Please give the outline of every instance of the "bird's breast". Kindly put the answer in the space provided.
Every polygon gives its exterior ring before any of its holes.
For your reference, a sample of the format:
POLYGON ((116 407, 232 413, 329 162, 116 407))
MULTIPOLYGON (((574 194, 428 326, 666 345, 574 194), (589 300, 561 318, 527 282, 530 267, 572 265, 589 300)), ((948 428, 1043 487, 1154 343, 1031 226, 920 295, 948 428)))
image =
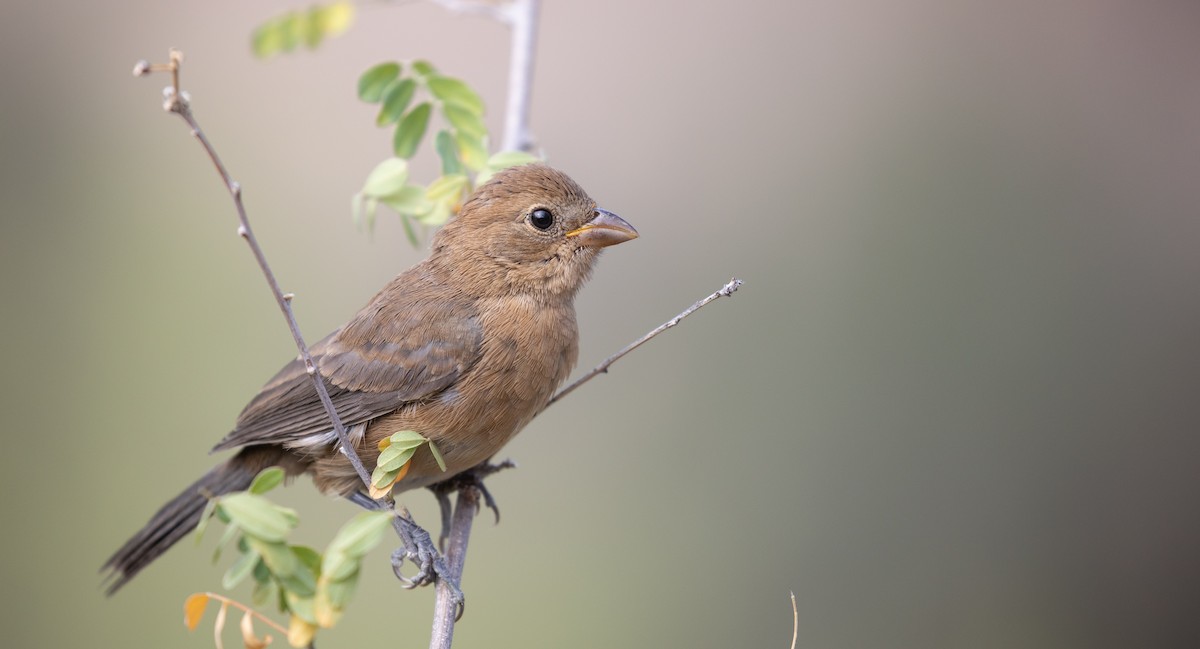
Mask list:
POLYGON ((368 449, 373 448, 379 440, 399 430, 414 430, 435 441, 449 466, 444 474, 431 463, 420 461, 424 454, 415 455, 413 469, 400 485, 402 490, 427 485, 483 462, 495 454, 541 410, 570 373, 578 356, 578 333, 572 304, 548 305, 526 297, 507 297, 484 300, 479 303, 480 324, 483 331, 480 356, 461 378, 431 399, 405 408, 372 422, 365 440, 368 449))

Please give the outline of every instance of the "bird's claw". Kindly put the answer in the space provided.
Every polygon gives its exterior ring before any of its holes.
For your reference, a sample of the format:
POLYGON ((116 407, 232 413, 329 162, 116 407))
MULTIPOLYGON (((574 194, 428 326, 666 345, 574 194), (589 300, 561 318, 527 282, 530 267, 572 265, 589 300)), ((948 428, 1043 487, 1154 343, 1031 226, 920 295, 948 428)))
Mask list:
POLYGON ((484 484, 483 479, 502 470, 513 468, 517 466, 510 458, 496 464, 485 462, 450 478, 429 486, 439 506, 442 525, 437 547, 444 551, 451 526, 452 506, 448 495, 468 487, 473 487, 481 494, 485 506, 493 511, 496 525, 500 523, 500 513, 497 503, 484 484))
POLYGON ((392 552, 391 561, 394 573, 405 589, 411 589, 431 584, 438 581, 449 590, 450 598, 456 609, 455 621, 459 620, 465 611, 465 598, 455 579, 451 575, 448 567, 443 557, 433 545, 430 535, 410 518, 407 511, 398 512, 396 529, 400 534, 404 546, 392 552), (417 572, 410 577, 403 574, 403 565, 406 559, 417 566, 417 572))

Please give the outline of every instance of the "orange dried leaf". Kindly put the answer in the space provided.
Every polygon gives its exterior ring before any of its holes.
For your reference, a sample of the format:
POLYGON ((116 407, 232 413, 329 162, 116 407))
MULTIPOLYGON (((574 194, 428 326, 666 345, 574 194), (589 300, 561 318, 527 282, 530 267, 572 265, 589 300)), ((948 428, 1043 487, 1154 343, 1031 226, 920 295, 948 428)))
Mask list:
POLYGON ((184 608, 185 616, 185 626, 190 630, 194 631, 202 617, 210 597, 205 593, 194 593, 185 600, 184 608))
POLYGON ((391 490, 394 485, 405 477, 411 468, 412 463, 411 459, 404 464, 390 483, 383 487, 378 488, 372 484, 369 489, 369 494, 371 498, 378 499, 387 495, 391 490))
POLYGON ((260 639, 255 635, 253 625, 253 617, 248 610, 243 616, 240 625, 242 636, 245 649, 265 649, 272 641, 272 636, 267 635, 260 639))

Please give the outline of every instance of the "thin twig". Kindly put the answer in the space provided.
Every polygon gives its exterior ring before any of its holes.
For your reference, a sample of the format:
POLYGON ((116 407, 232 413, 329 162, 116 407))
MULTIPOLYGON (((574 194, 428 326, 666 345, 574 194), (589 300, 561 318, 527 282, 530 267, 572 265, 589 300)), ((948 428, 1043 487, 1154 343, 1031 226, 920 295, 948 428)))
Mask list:
POLYGON ((793 635, 791 645, 791 649, 795 649, 798 635, 798 616, 796 600, 794 592, 790 592, 791 603, 793 610, 793 635))
MULTIPOLYGON (((454 582, 460 583, 465 563, 468 543, 474 518, 480 508, 481 492, 476 486, 467 486, 459 490, 449 533, 445 558, 450 575, 454 582)), ((433 624, 430 645, 430 649, 450 649, 452 642, 455 623, 461 613, 454 601, 454 594, 446 582, 438 581, 433 624)))
POLYGON ((172 49, 169 64, 150 65, 140 61, 135 67, 134 72, 138 76, 165 69, 172 73, 172 85, 167 91, 163 109, 177 114, 189 125, 192 134, 200 143, 211 160, 232 198, 236 209, 239 223, 238 233, 248 244, 285 318, 306 370, 312 381, 319 398, 331 421, 342 448, 357 473, 369 490, 371 483, 370 476, 350 441, 348 434, 334 406, 301 333, 292 308, 292 294, 285 294, 280 287, 251 228, 243 203, 241 186, 230 175, 192 113, 188 97, 181 90, 179 84, 179 73, 182 56, 181 51, 172 49))
POLYGON ((743 283, 739 278, 733 278, 725 286, 689 307, 675 317, 661 325, 627 346, 601 363, 589 372, 563 389, 550 400, 543 409, 544 410, 599 374, 607 373, 609 366, 646 342, 665 331, 679 324, 682 320, 709 303, 721 297, 731 296, 743 283))

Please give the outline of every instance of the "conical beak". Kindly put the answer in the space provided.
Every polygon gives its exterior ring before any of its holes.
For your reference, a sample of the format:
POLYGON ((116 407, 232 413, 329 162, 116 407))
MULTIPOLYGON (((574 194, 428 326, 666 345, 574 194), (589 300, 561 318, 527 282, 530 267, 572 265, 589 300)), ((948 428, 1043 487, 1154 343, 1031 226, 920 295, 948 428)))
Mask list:
POLYGON ((577 237, 579 244, 583 246, 600 248, 617 244, 634 239, 639 236, 635 228, 623 219, 615 214, 604 209, 596 209, 594 218, 583 226, 566 233, 566 237, 577 237))

